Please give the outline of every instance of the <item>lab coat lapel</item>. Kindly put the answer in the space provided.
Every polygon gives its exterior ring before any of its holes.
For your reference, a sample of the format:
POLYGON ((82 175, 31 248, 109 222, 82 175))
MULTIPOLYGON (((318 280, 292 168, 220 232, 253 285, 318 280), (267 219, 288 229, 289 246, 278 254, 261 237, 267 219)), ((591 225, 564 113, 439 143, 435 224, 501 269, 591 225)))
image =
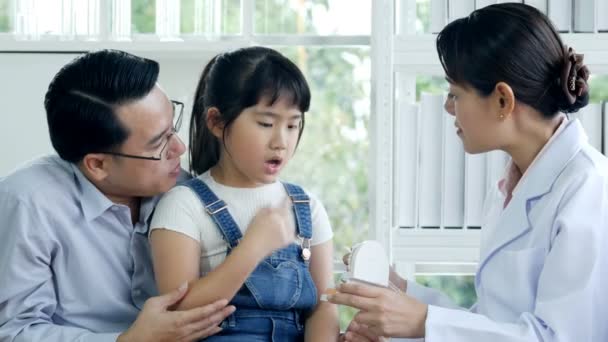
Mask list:
MULTIPOLYGON (((583 145, 587 143, 587 138, 578 120, 571 120, 567 125, 551 143, 522 180, 507 207, 499 214, 498 218, 481 229, 487 229, 488 238, 484 239, 489 246, 482 246, 482 252, 478 274, 482 271, 484 267, 495 254, 513 241, 530 231, 533 227, 529 217, 535 203, 551 191, 554 182, 569 162, 579 151, 583 145)), ((501 202, 494 205, 502 205, 501 202)))

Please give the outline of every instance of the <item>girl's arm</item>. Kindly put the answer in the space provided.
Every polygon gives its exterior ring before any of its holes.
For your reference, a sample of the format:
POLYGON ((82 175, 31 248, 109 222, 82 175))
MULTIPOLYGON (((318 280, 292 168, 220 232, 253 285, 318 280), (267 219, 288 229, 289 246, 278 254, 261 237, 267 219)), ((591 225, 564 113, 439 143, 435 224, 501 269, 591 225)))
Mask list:
POLYGON ((219 266, 203 278, 200 278, 200 265, 201 247, 197 241, 183 234, 165 229, 156 229, 151 232, 150 241, 152 248, 155 274, 159 292, 163 294, 175 289, 185 282, 189 282, 189 292, 177 306, 177 310, 184 310, 208 304, 223 298, 231 300, 257 265, 262 260, 274 250, 285 246, 293 242, 295 227, 289 215, 289 202, 278 208, 266 208, 259 211, 250 224, 244 237, 238 245, 219 266))
MULTIPOLYGON (((308 320, 307 318, 305 329, 305 341, 337 341, 339 333, 339 324, 337 307, 333 304, 328 302, 319 301, 308 320)), ((310 261, 310 271, 319 295, 328 288, 333 286, 333 241, 329 240, 321 244, 313 246, 310 261)))

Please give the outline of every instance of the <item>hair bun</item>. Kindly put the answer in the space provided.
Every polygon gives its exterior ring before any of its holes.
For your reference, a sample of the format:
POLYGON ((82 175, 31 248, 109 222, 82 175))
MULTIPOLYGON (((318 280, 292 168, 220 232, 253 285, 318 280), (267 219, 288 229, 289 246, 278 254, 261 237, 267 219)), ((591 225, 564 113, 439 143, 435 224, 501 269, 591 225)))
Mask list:
POLYGON ((572 48, 564 47, 564 57, 559 82, 564 101, 559 106, 559 110, 568 113, 576 112, 581 108, 587 105, 589 97, 589 87, 587 82, 589 78, 590 74, 587 66, 583 64, 584 54, 576 54, 572 48))

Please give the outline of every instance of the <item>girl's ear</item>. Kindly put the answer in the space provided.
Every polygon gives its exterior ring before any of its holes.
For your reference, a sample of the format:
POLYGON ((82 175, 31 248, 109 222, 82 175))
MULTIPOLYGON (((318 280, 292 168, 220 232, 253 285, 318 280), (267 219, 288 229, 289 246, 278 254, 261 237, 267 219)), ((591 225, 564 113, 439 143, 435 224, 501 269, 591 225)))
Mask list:
POLYGON ((221 139, 223 138, 224 123, 222 119, 221 114, 217 107, 212 107, 207 110, 206 121, 207 127, 216 138, 221 139))

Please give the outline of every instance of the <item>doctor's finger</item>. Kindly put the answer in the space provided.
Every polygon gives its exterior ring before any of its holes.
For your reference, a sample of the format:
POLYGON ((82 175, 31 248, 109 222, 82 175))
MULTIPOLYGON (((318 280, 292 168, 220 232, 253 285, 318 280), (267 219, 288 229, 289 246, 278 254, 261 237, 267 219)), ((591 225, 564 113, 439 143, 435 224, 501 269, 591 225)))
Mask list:
POLYGON ((377 342, 381 340, 378 338, 371 338, 371 339, 363 335, 350 331, 344 334, 344 341, 351 342, 377 342))
POLYGON ((338 292, 336 294, 329 296, 328 300, 332 303, 344 305, 362 310, 368 310, 374 306, 374 299, 370 298, 362 297, 355 295, 347 294, 338 292))
POLYGON ((342 293, 351 294, 359 296, 371 298, 375 298, 380 296, 388 289, 384 288, 370 285, 352 282, 347 283, 342 284, 338 287, 338 291, 342 293))
POLYGON ((351 254, 350 252, 348 253, 343 255, 342 260, 344 265, 349 266, 350 258, 351 254))
POLYGON ((382 328, 384 319, 385 318, 383 313, 379 311, 360 311, 354 316, 353 321, 354 321, 361 326, 365 326, 371 335, 382 335, 384 331, 380 331, 376 328, 382 328))
POLYGON ((347 332, 350 331, 352 332, 360 338, 364 338, 365 340, 372 341, 379 341, 380 337, 375 334, 371 331, 367 325, 357 323, 354 319, 349 325, 347 332))

